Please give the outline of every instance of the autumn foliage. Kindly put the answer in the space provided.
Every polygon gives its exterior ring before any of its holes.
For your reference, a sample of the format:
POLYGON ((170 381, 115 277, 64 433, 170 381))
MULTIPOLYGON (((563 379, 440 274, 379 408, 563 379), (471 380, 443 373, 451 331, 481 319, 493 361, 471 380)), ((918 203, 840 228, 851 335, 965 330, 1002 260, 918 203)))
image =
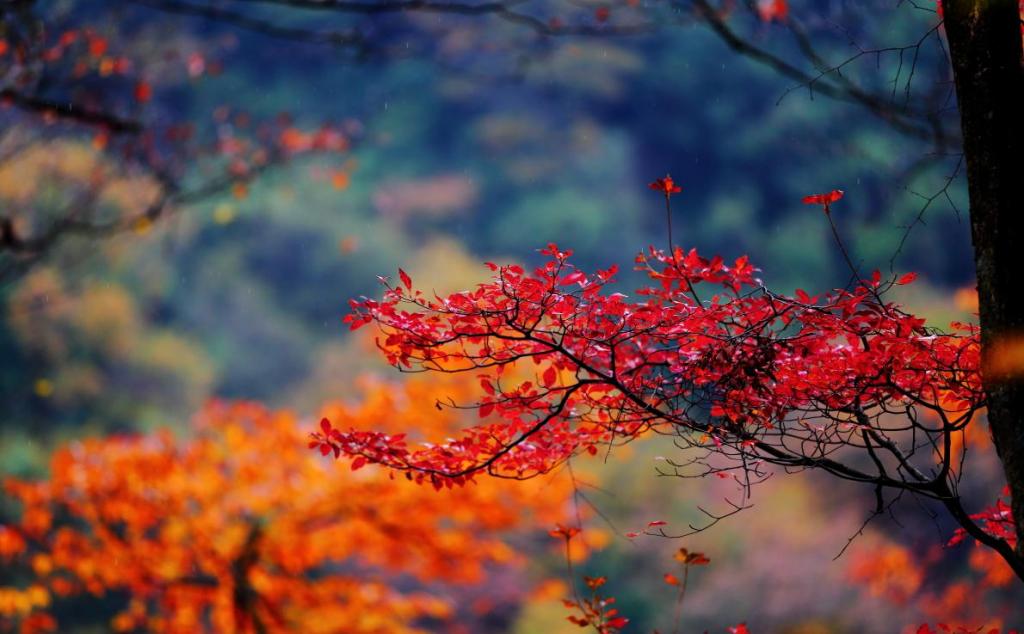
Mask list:
MULTIPOLYGON (((353 467, 375 462, 437 489, 463 486, 483 475, 524 480, 550 472, 578 454, 607 455, 614 447, 653 433, 671 436, 685 455, 661 473, 685 477, 713 475, 734 479, 743 491, 772 474, 771 467, 822 470, 840 478, 875 485, 878 515, 888 509, 887 490, 897 499, 905 493, 939 501, 960 525, 949 547, 971 535, 979 544, 994 588, 1020 572, 1010 508, 1002 501, 981 513, 967 514, 956 492, 963 473, 966 435, 977 436, 975 419, 985 405, 977 327, 955 322, 950 332, 938 330, 884 297, 894 287, 914 283, 914 273, 883 279, 878 271, 846 288, 813 296, 800 289, 791 295, 769 291, 746 256, 729 263, 690 252, 650 250, 636 257, 637 268, 651 281, 631 298, 614 289, 615 268, 588 273, 571 264, 571 252, 552 244, 541 250, 546 262, 529 272, 520 266, 487 264, 495 277, 471 290, 443 297, 421 293, 402 269, 397 285, 384 278, 384 298, 353 300, 347 321, 352 329, 376 323, 380 351, 399 369, 447 374, 470 373, 479 380, 479 399, 466 405, 484 421, 441 444, 413 447, 403 437, 365 430, 345 419, 323 420, 309 445, 322 453, 351 458, 353 467)), ((907 598, 922 588, 923 572, 911 558, 897 566, 881 555, 855 568, 853 578, 891 594, 890 579, 907 598)), ((627 622, 600 592, 603 578, 587 578, 591 596, 566 600, 574 623, 613 632, 627 622)), ((956 583, 934 598, 929 613, 941 618, 955 613, 983 623, 986 617, 956 607, 956 583)), ((822 206, 827 216, 844 193, 835 191, 806 197, 803 202, 822 206)), ((668 200, 678 189, 668 176, 650 185, 668 200)), ((666 572, 664 582, 685 588, 685 580, 666 572)), ((941 623, 940 631, 960 631, 971 626, 941 623)), ((892 550, 891 557, 908 557, 905 551, 892 550)))
MULTIPOLYGON (((107 598, 119 606, 110 623, 115 631, 190 632, 414 632, 429 622, 472 622, 475 610, 491 611, 502 601, 522 601, 530 586, 521 582, 512 590, 494 586, 472 606, 455 605, 447 588, 464 587, 485 581, 492 572, 522 564, 514 540, 564 519, 569 485, 562 479, 504 488, 488 482, 439 495, 396 482, 380 469, 337 469, 311 455, 304 446, 305 425, 290 412, 269 410, 255 403, 213 403, 195 419, 191 436, 184 441, 169 433, 84 440, 55 452, 48 481, 7 481, 5 491, 23 505, 19 522, 0 527, 0 553, 5 569, 21 565, 23 582, 0 588, 0 624, 26 632, 61 630, 55 617, 64 601, 107 598)), ((327 406, 324 414, 381 426, 416 415, 419 430, 427 434, 448 433, 459 423, 458 413, 420 405, 466 392, 454 381, 413 381, 403 387, 366 380, 362 402, 327 406)))
MULTIPOLYGON (((182 43, 173 39, 139 45, 134 36, 120 32, 116 25, 61 28, 36 18, 27 10, 7 14, 0 36, 0 63, 5 71, 0 87, 0 113, 10 128, 0 141, 6 156, 37 149, 46 155, 43 177, 52 178, 61 196, 32 196, 0 214, 0 278, 16 277, 72 237, 102 238, 130 231, 146 233, 157 220, 181 208, 226 193, 245 199, 251 183, 263 172, 312 154, 346 156, 361 128, 353 119, 300 127, 286 111, 275 117, 256 117, 240 107, 220 106, 203 118, 188 120, 172 119, 157 104, 163 95, 221 75, 220 47, 182 51, 182 43), (67 156, 79 155, 88 148, 94 167, 83 174, 67 174, 67 156)), ((15 171, 16 192, 34 193, 41 176, 17 162, 6 171, 15 171)), ((349 166, 337 171, 335 183, 349 178, 349 166)), ((61 22, 58 10, 53 13, 54 22, 61 22)))
MULTIPOLYGON (((314 438, 334 452, 412 472, 417 480, 442 477, 459 485, 481 472, 520 478, 545 473, 579 451, 593 453, 652 431, 677 435, 702 456, 691 464, 706 472, 736 471, 740 477, 764 463, 821 468, 847 478, 897 485, 896 475, 870 475, 837 459, 849 448, 891 453, 886 435, 908 426, 897 414, 915 420, 919 409, 934 413, 942 423, 926 430, 937 434, 962 431, 982 406, 976 329, 961 323, 951 335, 928 328, 923 320, 880 298, 888 287, 913 281, 912 275, 884 282, 877 273, 854 288, 812 297, 802 290, 791 296, 770 292, 755 276, 757 269, 743 256, 732 264, 678 251, 671 257, 654 249, 636 259, 653 284, 637 291, 640 301, 609 290, 615 268, 588 274, 570 263, 571 253, 552 245, 541 251, 549 259, 529 274, 520 267, 489 264, 495 279, 468 292, 431 298, 414 289, 403 272, 400 285, 388 285, 383 300, 353 301, 352 328, 375 322, 381 327, 380 347, 390 362, 402 368, 477 374, 483 394, 476 407, 485 422, 450 442, 425 448, 410 448, 403 439, 354 429, 325 428, 314 438)), ((944 479, 949 473, 941 446, 936 457, 944 479)), ((931 477, 909 485, 927 492, 931 477)))

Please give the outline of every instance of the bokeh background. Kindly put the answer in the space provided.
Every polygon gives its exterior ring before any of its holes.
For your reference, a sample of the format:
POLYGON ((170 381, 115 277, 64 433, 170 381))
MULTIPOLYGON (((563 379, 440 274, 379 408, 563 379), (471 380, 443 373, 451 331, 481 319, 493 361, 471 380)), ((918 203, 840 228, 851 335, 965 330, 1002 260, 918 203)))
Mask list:
MULTIPOLYGON (((573 249, 586 268, 620 264, 623 289, 632 286, 631 257, 648 244, 665 245, 663 200, 646 183, 669 172, 684 189, 674 200, 675 242, 729 258, 748 253, 770 287, 821 291, 845 285, 850 276, 819 209, 801 204, 801 196, 837 188, 846 191, 833 213, 846 245, 865 270, 918 271, 921 279, 897 299, 938 325, 974 320, 973 269, 950 83, 936 33, 917 54, 915 79, 906 83, 912 52, 865 55, 842 70, 896 111, 939 99, 935 118, 953 132, 943 142, 903 132, 861 104, 828 97, 729 47, 695 14, 655 2, 572 3, 519 3, 523 10, 575 24, 632 24, 654 10, 662 27, 634 35, 542 36, 515 23, 490 17, 414 12, 365 16, 260 3, 195 3, 245 12, 283 30, 338 33, 359 27, 374 44, 369 51, 303 37, 283 37, 222 19, 149 7, 166 3, 38 2, 32 11, 52 30, 89 27, 135 59, 153 95, 125 111, 152 124, 193 123, 199 135, 224 139, 255 120, 286 116, 297 126, 338 125, 348 140, 346 151, 294 158, 238 186, 173 208, 152 223, 113 235, 70 237, 1 282, 0 303, 0 469, 4 476, 46 478, 53 448, 78 439, 170 429, 187 438, 191 418, 211 399, 257 401, 296 412, 297 424, 311 430, 323 402, 361 400, 366 381, 399 385, 405 378, 384 364, 367 338, 352 336, 341 322, 348 298, 378 293, 377 277, 404 268, 421 286, 442 292, 466 288, 486 277, 485 261, 530 263, 548 241, 573 249)), ((601 536, 577 572, 606 575, 632 632, 670 631, 674 590, 661 581, 679 545, 708 554, 713 564, 690 577, 682 632, 720 631, 743 620, 756 632, 880 632, 978 607, 962 596, 985 575, 968 548, 942 550, 954 527, 910 499, 860 531, 872 505, 872 491, 810 475, 778 475, 754 490, 754 507, 682 542, 622 536, 654 519, 680 526, 703 520, 699 509, 726 510, 736 483, 657 477, 658 458, 676 450, 655 440, 577 465, 594 486, 586 489, 585 527, 601 536)), ((831 65, 869 49, 912 44, 936 25, 936 12, 902 3, 792 2, 784 19, 767 17, 739 4, 728 17, 747 41, 816 73, 785 19, 799 22, 831 65)), ((0 148, 18 150, 0 161, 0 203, 6 216, 44 213, 112 158, 88 127, 49 127, 10 105, 0 111, 0 148)), ((575 632, 551 586, 545 593, 512 594, 486 632, 575 632)), ((565 577, 564 562, 545 537, 521 543, 529 564, 488 578, 495 596, 503 585, 531 587, 565 577)), ((978 435, 968 499, 990 500, 1001 485, 984 433, 978 435)), ((112 213, 132 213, 153 187, 147 176, 128 172, 111 198, 112 213)), ((104 631, 111 599, 61 614, 67 631, 104 631)), ((455 604, 480 592, 455 586, 444 595, 455 604)), ((204 176, 199 165, 178 170, 184 182, 204 176)), ((423 624, 429 630, 450 631, 444 622, 423 624)))

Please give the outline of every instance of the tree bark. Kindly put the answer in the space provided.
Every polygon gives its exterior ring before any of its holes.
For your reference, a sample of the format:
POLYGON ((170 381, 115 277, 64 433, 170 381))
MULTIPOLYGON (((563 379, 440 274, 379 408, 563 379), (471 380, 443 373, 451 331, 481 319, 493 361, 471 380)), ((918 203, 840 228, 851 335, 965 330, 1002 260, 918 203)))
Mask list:
POLYGON ((1024 161, 1024 64, 1018 0, 946 0, 942 3, 960 114, 968 181, 971 226, 976 265, 979 299, 984 382, 988 400, 988 418, 995 446, 1002 462, 1010 491, 1018 539, 1017 552, 1024 555, 1024 372, 1019 358, 1015 372, 1003 363, 993 363, 1001 347, 1015 340, 1024 346, 1024 216, 1024 171, 1019 167, 1024 161))

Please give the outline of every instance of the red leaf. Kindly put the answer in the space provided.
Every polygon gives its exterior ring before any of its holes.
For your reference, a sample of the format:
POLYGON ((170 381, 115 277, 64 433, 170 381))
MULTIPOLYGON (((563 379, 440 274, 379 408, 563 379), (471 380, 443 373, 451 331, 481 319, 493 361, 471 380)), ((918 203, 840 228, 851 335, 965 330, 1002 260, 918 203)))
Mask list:
POLYGON ((583 272, 579 271, 574 271, 563 278, 560 282, 561 285, 566 286, 573 284, 578 283, 582 285, 586 280, 586 276, 583 272))
POLYGON ((810 195, 803 198, 802 202, 806 204, 819 204, 827 206, 841 199, 844 195, 843 190, 836 189, 827 193, 810 195))
POLYGON ((365 457, 360 456, 352 461, 351 466, 351 470, 355 471, 361 468, 366 465, 367 461, 365 457))
POLYGON ((320 422, 320 427, 324 434, 330 434, 332 429, 330 421, 325 417, 323 417, 320 422))
POLYGON ((556 383, 557 377, 557 371, 553 366, 549 366, 545 371, 542 376, 542 381, 545 387, 550 387, 556 383))
POLYGON ((407 290, 411 290, 412 281, 408 274, 403 270, 400 267, 398 271, 401 280, 403 284, 407 290))
POLYGON ((896 283, 899 285, 909 284, 915 281, 917 277, 917 273, 913 272, 909 272, 898 279, 896 283))
POLYGON ((681 585, 679 579, 673 575, 669 573, 665 573, 663 577, 665 583, 671 585, 677 586, 681 585))
POLYGON ((648 528, 663 526, 667 525, 667 521, 657 520, 656 521, 652 521, 647 524, 648 528))

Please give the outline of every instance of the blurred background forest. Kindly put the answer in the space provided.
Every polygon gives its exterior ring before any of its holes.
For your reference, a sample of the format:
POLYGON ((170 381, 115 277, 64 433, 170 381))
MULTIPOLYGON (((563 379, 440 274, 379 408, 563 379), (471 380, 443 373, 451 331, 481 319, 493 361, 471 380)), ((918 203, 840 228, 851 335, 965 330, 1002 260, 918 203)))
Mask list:
MULTIPOLYGON (((974 319, 973 269, 950 77, 936 32, 918 49, 865 55, 842 70, 901 112, 930 99, 935 129, 947 128, 948 138, 910 133, 857 103, 829 97, 728 46, 697 14, 657 2, 518 2, 554 34, 492 16, 410 11, 368 15, 290 7, 287 2, 53 1, 5 3, 0 41, 0 215, 25 236, 83 204, 116 231, 69 231, 37 251, 0 248, 0 471, 5 477, 46 478, 54 448, 82 440, 169 428, 184 439, 194 432, 190 423, 210 399, 254 401, 294 412, 299 444, 326 402, 361 403, 371 389, 401 390, 405 378, 385 365, 366 336, 351 336, 341 321, 348 298, 378 293, 377 277, 404 268, 420 284, 440 292, 467 288, 488 276, 483 261, 532 263, 547 242, 574 249, 584 267, 629 266, 636 251, 665 242, 663 201, 646 184, 669 171, 684 191, 674 198, 675 243, 731 258, 748 253, 772 288, 818 292, 845 285, 849 274, 818 209, 800 204, 801 196, 838 187, 847 193, 833 213, 854 258, 867 269, 918 271, 922 279, 898 299, 939 325, 974 319), (41 99, 80 100, 143 126, 145 152, 136 133, 56 115, 22 98, 26 85, 41 99), (18 49, 31 35, 63 50, 31 68, 18 49), (149 214, 170 173, 182 195, 149 214), (184 128, 196 142, 187 152, 173 149, 184 128), (250 152, 269 134, 265 155, 250 152)), ((1006 584, 968 549, 941 551, 954 527, 911 502, 871 524, 840 559, 832 561, 867 518, 872 492, 805 475, 776 478, 755 491, 753 508, 683 542, 713 560, 691 577, 682 631, 719 631, 742 620, 758 632, 897 631, 895 625, 985 608, 968 599, 971 587, 1006 584)), ((584 509, 595 547, 581 570, 606 576, 632 631, 668 630, 674 591, 661 581, 678 541, 622 536, 654 519, 681 525, 702 520, 698 506, 720 510, 735 483, 657 478, 657 457, 670 449, 654 441, 578 465, 595 484, 585 495, 608 519, 584 509)), ((863 50, 905 46, 920 41, 937 23, 935 10, 906 3, 793 2, 783 14, 741 2, 725 17, 747 40, 814 74, 863 50), (815 69, 792 25, 812 35, 824 62, 815 69)), ((530 562, 488 576, 493 602, 462 618, 470 631, 575 631, 548 580, 565 577, 556 542, 534 535, 517 544, 530 562)), ((57 609, 68 631, 103 631, 120 598, 57 609)), ((968 494, 989 499, 1001 484, 982 432, 968 494)), ((418 426, 415 407, 376 413, 395 429, 418 426)), ((481 593, 453 584, 437 594, 453 606, 481 593)), ((425 630, 455 631, 448 620, 420 620, 425 630)), ((572 495, 553 503, 572 516, 572 495)), ((5 501, 0 524, 18 509, 5 501)))

